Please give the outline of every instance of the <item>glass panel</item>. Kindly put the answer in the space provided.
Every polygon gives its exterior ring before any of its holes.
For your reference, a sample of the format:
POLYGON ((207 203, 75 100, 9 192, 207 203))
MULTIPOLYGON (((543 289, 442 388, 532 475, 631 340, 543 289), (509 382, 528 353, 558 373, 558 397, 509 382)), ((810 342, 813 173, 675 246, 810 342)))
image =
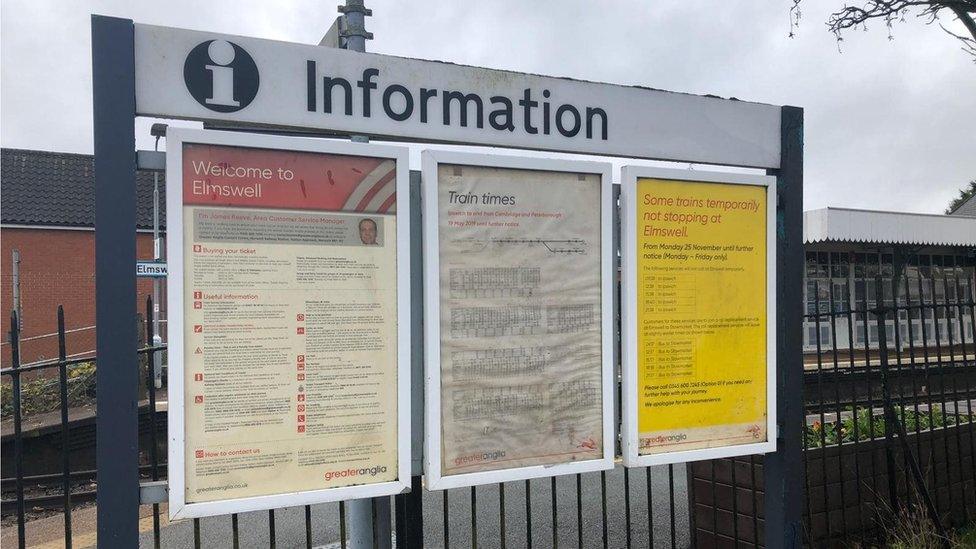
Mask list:
POLYGON ((834 305, 833 310, 835 312, 841 312, 847 310, 847 305, 846 282, 845 284, 846 279, 834 279, 832 284, 834 305))
POLYGON ((881 275, 885 277, 892 277, 894 272, 893 267, 893 258, 892 254, 881 254, 881 275))
POLYGON ((807 277, 817 277, 817 256, 816 252, 806 252, 806 273, 807 277))
POLYGON ((832 254, 831 275, 835 278, 847 278, 849 275, 849 255, 846 253, 841 253, 839 254, 832 254), (833 255, 837 256, 835 260, 833 255))
POLYGON ((865 277, 870 278, 874 278, 878 276, 880 272, 879 267, 879 258, 878 254, 867 254, 866 258, 867 260, 865 272, 865 277))

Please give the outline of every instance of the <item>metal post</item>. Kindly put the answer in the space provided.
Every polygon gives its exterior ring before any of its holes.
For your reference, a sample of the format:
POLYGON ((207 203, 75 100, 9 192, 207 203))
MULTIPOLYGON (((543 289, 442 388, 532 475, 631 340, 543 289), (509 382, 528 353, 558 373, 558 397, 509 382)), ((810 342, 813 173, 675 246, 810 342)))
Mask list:
POLYGON ((98 478, 97 503, 97 543, 100 548, 134 547, 138 545, 139 495, 138 457, 138 371, 136 326, 133 320, 136 310, 136 282, 133 270, 136 259, 135 171, 136 161, 133 125, 135 116, 134 49, 134 28, 131 20, 92 15, 94 154, 96 232, 96 327, 98 367, 96 380, 98 388, 96 450, 98 478))
POLYGON ((764 457, 765 490, 765 546, 788 549, 802 547, 802 516, 804 497, 804 466, 802 448, 804 420, 802 347, 802 280, 803 254, 802 228, 803 164, 803 112, 801 108, 785 106, 781 112, 781 167, 773 172, 777 178, 777 214, 776 218, 777 272, 776 288, 777 376, 775 380, 777 391, 777 451, 764 457))
POLYGON ((20 272, 21 254, 16 248, 12 253, 12 297, 13 309, 17 314, 18 324, 17 328, 22 328, 23 324, 22 305, 20 287, 20 272))
MULTIPOLYGON (((395 496, 396 514, 396 536, 398 548, 419 549, 424 547, 424 536, 422 476, 423 444, 424 425, 423 421, 424 399, 423 387, 424 375, 423 306, 411 308, 411 385, 412 465, 411 492, 395 496)), ((411 236, 411 271, 417 273, 422 272, 423 257, 422 242, 421 198, 421 173, 417 171, 410 171, 410 195, 409 200, 411 236)), ((411 302, 416 303, 423 303, 423 282, 421 277, 411 277, 411 302)))
MULTIPOLYGON (((159 170, 153 170, 153 239, 154 253, 153 257, 155 261, 160 261, 163 257, 165 247, 160 232, 160 211, 159 170)), ((152 339, 146 343, 154 347, 162 346, 162 339, 160 327, 160 311, 162 304, 161 295, 162 279, 158 277, 153 277, 152 316, 152 339)), ((160 389, 162 385, 162 352, 151 352, 153 371, 153 384, 156 389, 160 389)), ((151 133, 155 138, 154 150, 158 152, 159 139, 165 135, 167 125, 158 123, 151 126, 151 133)))
POLYGON ((352 51, 365 52, 365 41, 372 38, 372 34, 365 30, 365 17, 372 14, 371 10, 364 8, 364 0, 345 0, 345 6, 339 6, 339 11, 344 14, 345 23, 339 37, 344 38, 345 49, 352 51))
MULTIPOLYGON (((392 545, 390 497, 352 500, 346 504, 350 549, 389 549, 392 545)), ((365 52, 365 42, 369 35, 365 30, 365 16, 371 13, 365 8, 363 0, 345 0, 345 5, 338 8, 344 15, 345 21, 344 30, 341 34, 345 41, 346 50, 365 52)), ((350 136, 353 142, 368 142, 368 136, 350 136)))

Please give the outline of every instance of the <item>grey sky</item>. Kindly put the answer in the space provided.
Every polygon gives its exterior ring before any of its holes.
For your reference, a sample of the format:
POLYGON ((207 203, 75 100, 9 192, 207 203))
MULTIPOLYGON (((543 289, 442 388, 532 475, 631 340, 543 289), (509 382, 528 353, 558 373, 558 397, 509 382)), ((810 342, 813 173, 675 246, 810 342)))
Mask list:
MULTIPOLYGON (((544 1, 416 2, 366 0, 375 13, 366 23, 377 38, 366 45, 370 51, 527 72, 565 76, 805 107, 806 167, 805 208, 838 206, 940 213, 959 188, 976 176, 976 67, 954 39, 914 18, 896 26, 891 42, 880 22, 866 32, 848 32, 841 52, 823 24, 831 7, 842 3, 807 0, 797 37, 789 40, 788 0, 632 2, 544 1)), ((0 128, 2 146, 91 153, 90 13, 129 17, 140 22, 316 44, 337 14, 335 1, 169 1, 165 2, 4 0, 0 6, 0 128)), ((146 121, 136 127, 140 148, 152 148, 146 121)))

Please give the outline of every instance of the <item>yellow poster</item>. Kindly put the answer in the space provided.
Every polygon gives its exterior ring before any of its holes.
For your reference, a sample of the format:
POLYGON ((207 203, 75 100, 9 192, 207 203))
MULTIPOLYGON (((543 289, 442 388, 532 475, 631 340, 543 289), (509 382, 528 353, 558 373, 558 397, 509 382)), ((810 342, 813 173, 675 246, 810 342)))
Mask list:
POLYGON ((636 234, 638 454, 644 455, 766 441, 767 333, 767 219, 766 188, 761 186, 638 178, 636 192, 636 234))

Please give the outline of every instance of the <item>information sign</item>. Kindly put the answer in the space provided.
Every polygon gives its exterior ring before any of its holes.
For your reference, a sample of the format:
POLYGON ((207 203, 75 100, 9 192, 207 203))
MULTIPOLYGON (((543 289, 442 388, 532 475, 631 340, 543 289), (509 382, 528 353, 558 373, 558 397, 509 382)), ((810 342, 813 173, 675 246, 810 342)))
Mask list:
POLYGON ((428 489, 440 489, 613 468, 614 441, 612 434, 612 256, 610 166, 605 164, 424 151, 425 255, 427 387, 426 396, 426 469, 428 489))
POLYGON ((775 227, 775 186, 771 177, 626 167, 622 177, 623 242, 624 458, 627 465, 646 465, 775 451, 775 441, 770 435, 774 407, 775 277, 775 245, 770 227, 775 227))
POLYGON ((170 515, 182 518, 394 494, 409 487, 409 291, 408 228, 405 211, 397 208, 397 196, 406 196, 407 149, 316 140, 170 128, 167 138, 167 188, 169 241, 170 379, 169 407, 170 515))

